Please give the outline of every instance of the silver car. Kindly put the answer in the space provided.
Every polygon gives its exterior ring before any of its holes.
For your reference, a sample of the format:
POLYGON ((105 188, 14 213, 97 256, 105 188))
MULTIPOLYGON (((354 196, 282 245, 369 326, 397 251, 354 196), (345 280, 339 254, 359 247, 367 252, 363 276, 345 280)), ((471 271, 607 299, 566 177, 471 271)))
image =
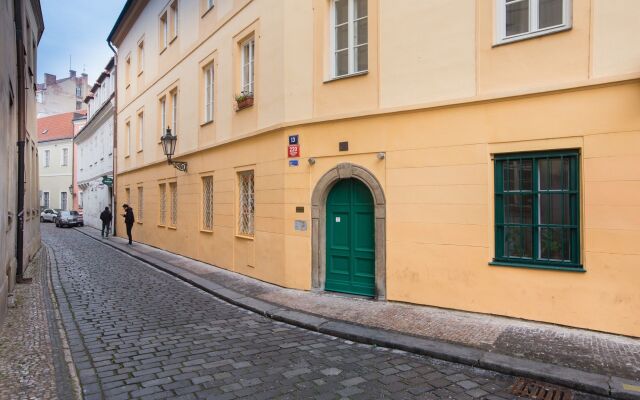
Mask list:
POLYGON ((56 211, 52 209, 44 209, 41 213, 40 218, 40 222, 54 222, 55 219, 57 215, 56 211))
POLYGON ((76 211, 59 211, 56 216, 54 220, 56 227, 73 226, 83 226, 83 217, 76 211))

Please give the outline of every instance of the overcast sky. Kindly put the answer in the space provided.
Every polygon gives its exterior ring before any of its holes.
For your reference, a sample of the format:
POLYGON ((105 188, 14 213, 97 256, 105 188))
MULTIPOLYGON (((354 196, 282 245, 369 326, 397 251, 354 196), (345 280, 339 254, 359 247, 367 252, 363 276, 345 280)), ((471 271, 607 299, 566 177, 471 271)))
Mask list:
POLYGON ((38 83, 42 83, 45 72, 54 74, 59 78, 68 77, 71 55, 71 68, 79 73, 86 72, 89 76, 89 86, 93 84, 110 58, 113 54, 107 44, 106 39, 112 28, 126 0, 41 0, 42 9, 44 18, 45 30, 38 48, 38 83))

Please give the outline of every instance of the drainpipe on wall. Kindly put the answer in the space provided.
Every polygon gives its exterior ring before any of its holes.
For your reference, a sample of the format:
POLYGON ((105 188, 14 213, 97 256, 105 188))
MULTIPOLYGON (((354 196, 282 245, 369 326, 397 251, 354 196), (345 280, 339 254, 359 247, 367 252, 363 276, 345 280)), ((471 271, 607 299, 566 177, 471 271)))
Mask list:
POLYGON ((16 274, 16 282, 21 283, 29 281, 23 278, 24 271, 23 266, 24 215, 25 167, 24 163, 25 157, 26 120, 25 85, 25 67, 23 37, 22 4, 21 0, 14 0, 14 17, 16 33, 17 77, 17 88, 16 92, 18 113, 18 136, 17 145, 18 157, 17 180, 17 217, 16 240, 16 259, 17 263, 16 274))
POLYGON ((113 120, 114 118, 113 129, 113 151, 112 155, 113 163, 112 169, 113 173, 112 191, 112 203, 111 210, 114 217, 112 222, 113 230, 113 236, 116 236, 117 214, 116 206, 117 194, 116 188, 117 182, 117 127, 118 105, 118 83, 117 79, 118 75, 117 68, 117 52, 112 45, 108 38, 107 40, 108 45, 114 54, 114 67, 113 65, 115 79, 114 84, 114 113, 113 120))

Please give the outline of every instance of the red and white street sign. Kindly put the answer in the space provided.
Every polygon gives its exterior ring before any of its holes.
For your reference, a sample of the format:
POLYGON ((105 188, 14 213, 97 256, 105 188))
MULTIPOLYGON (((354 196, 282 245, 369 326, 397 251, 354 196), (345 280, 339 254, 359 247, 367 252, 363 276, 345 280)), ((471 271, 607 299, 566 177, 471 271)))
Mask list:
POLYGON ((288 156, 289 158, 293 158, 300 157, 300 145, 298 144, 291 144, 293 145, 288 145, 288 156))

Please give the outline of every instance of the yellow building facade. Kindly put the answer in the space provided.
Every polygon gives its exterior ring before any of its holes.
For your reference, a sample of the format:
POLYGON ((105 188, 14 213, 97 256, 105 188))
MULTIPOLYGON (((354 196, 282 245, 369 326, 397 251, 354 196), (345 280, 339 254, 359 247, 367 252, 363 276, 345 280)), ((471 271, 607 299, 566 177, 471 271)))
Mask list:
MULTIPOLYGON (((274 284, 302 290, 327 290, 367 295, 379 299, 508 316, 640 337, 640 94, 639 2, 632 0, 522 0, 514 3, 501 0, 218 0, 128 1, 108 39, 117 47, 117 204, 130 203, 136 216, 133 239, 274 284), (188 163, 186 173, 167 164, 160 139, 168 127, 177 138, 174 160, 188 163)), ((118 218, 118 235, 125 233, 123 220, 118 218)))

